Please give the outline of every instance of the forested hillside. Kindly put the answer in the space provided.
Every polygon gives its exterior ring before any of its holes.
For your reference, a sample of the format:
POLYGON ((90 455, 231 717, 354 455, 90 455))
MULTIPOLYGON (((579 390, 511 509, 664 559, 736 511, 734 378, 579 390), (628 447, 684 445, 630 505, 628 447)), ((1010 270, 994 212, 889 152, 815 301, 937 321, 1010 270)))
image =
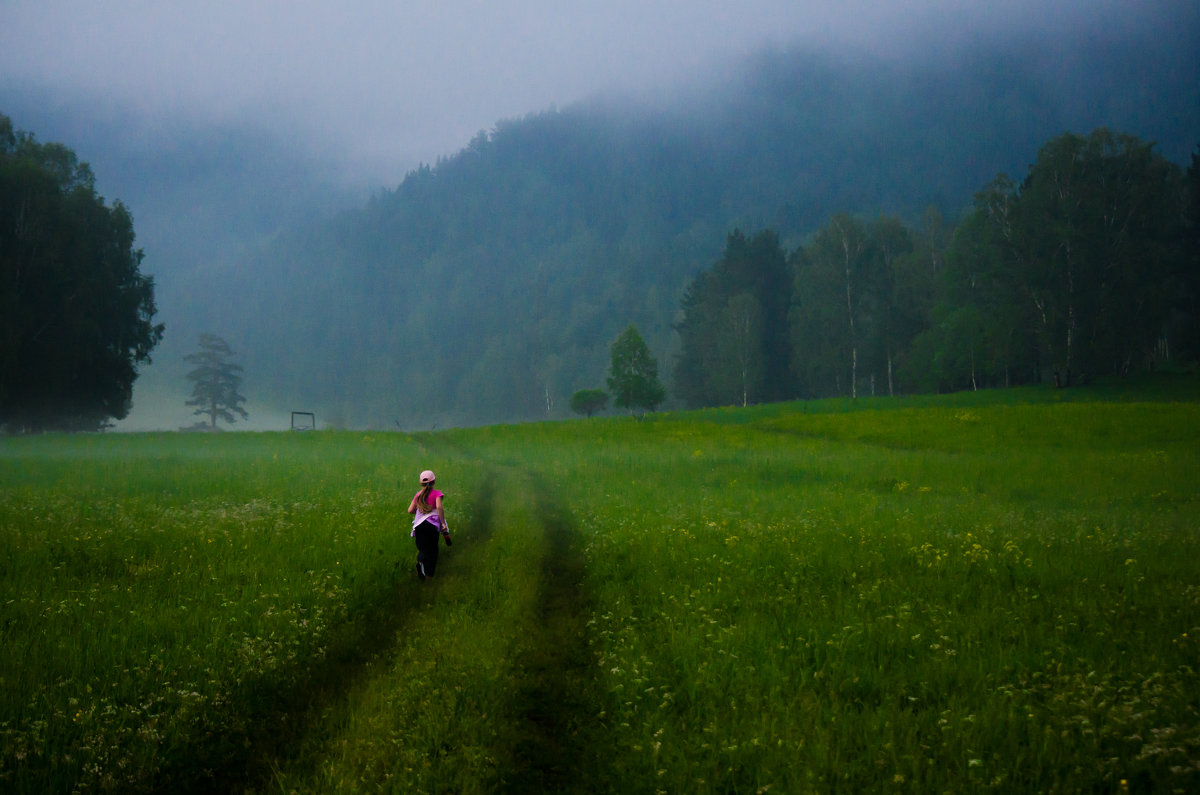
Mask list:
POLYGON ((206 328, 238 342, 250 381, 263 385, 285 406, 312 409, 332 424, 415 427, 565 416, 572 391, 602 385, 612 339, 636 322, 670 383, 680 346, 673 326, 683 318, 681 300, 693 278, 720 258, 730 232, 773 231, 785 252, 798 248, 839 213, 866 219, 887 213, 916 228, 930 206, 951 226, 971 210, 973 196, 1003 170, 1020 180, 1044 143, 1067 130, 1085 134, 1102 125, 1158 143, 1158 151, 1181 163, 1200 137, 1200 69, 1194 48, 1141 48, 1083 41, 1026 42, 1019 47, 965 48, 952 58, 845 60, 809 51, 777 51, 745 64, 722 85, 654 104, 599 100, 500 123, 456 155, 412 172, 398 187, 375 196, 366 207, 282 237, 216 277, 235 297, 213 303, 204 313, 206 328))
POLYGON ((976 194, 973 210, 954 227, 932 207, 913 229, 892 215, 863 219, 839 212, 806 243, 786 255, 770 229, 749 238, 733 232, 719 261, 695 277, 682 302, 683 317, 676 327, 683 345, 675 373, 675 394, 689 406, 746 405, 790 396, 823 397, 946 391, 1047 382, 1062 386, 1162 368, 1194 366, 1200 355, 1200 244, 1200 150, 1185 173, 1141 139, 1100 128, 1086 136, 1065 133, 1045 143, 1020 183, 1001 174, 976 194))

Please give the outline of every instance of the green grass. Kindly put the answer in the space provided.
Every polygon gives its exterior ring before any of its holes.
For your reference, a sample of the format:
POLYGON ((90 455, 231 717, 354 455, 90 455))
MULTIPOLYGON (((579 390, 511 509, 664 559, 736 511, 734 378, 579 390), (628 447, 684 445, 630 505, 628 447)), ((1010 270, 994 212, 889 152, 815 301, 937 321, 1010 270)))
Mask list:
POLYGON ((180 790, 471 792, 1187 791, 1200 787, 1200 537, 1200 408, 1192 379, 1157 379, 1151 383, 1064 391, 1022 390, 902 400, 831 401, 402 435, 357 433, 55 436, 0 440, 0 741, 0 782, 7 791, 180 790), (431 582, 415 582, 406 509, 416 471, 437 469, 456 538, 431 582))

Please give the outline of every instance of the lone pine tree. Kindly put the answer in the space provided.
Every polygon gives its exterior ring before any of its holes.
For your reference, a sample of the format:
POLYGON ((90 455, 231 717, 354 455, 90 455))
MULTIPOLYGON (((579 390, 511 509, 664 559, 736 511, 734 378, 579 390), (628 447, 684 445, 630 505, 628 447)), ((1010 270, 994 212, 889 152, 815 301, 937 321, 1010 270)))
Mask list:
POLYGON ((243 368, 232 361, 234 354, 227 342, 221 337, 203 332, 199 337, 199 350, 185 357, 187 361, 197 366, 185 376, 193 383, 192 395, 185 405, 196 407, 194 415, 207 415, 209 419, 209 430, 217 430, 217 419, 233 424, 236 420, 234 412, 246 419, 248 414, 241 405, 246 399, 238 391, 241 385, 243 368))

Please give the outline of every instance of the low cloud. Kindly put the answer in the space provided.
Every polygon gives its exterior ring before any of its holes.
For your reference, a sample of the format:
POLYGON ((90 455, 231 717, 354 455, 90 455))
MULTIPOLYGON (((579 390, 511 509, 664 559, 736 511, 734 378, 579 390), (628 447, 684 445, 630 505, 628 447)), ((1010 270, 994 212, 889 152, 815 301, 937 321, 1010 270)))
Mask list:
POLYGON ((383 185, 396 182, 408 167, 460 149, 474 133, 502 119, 573 102, 599 91, 660 90, 712 72, 761 47, 803 41, 830 48, 864 48, 877 53, 968 36, 1031 27, 1049 31, 1082 25, 1098 27, 1117 12, 1152 27, 1180 3, 1139 3, 1135 14, 1116 1, 983 4, 970 0, 910 0, 894 3, 770 0, 733 4, 719 0, 588 0, 567 4, 551 0, 494 3, 453 0, 442 3, 396 3, 372 0, 340 4, 306 1, 247 3, 225 0, 186 4, 133 0, 94 3, 65 0, 11 0, 0 7, 0 76, 6 83, 103 97, 146 116, 265 127, 284 137, 339 155, 350 169, 373 170, 383 185))

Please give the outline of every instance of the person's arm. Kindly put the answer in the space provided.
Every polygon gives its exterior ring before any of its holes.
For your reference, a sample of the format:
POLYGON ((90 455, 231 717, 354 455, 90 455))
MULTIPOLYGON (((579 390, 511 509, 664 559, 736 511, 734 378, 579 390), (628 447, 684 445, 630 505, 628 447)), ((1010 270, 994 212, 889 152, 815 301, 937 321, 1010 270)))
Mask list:
POLYGON ((443 537, 447 545, 452 545, 448 527, 446 523, 445 515, 443 505, 443 498, 439 495, 435 500, 436 509, 439 519, 439 523, 443 537))
MULTIPOLYGON (((408 508, 407 511, 410 514, 415 514, 417 509, 417 502, 420 492, 417 492, 412 499, 408 508)), ((440 499, 439 504, 440 506, 440 499)))

